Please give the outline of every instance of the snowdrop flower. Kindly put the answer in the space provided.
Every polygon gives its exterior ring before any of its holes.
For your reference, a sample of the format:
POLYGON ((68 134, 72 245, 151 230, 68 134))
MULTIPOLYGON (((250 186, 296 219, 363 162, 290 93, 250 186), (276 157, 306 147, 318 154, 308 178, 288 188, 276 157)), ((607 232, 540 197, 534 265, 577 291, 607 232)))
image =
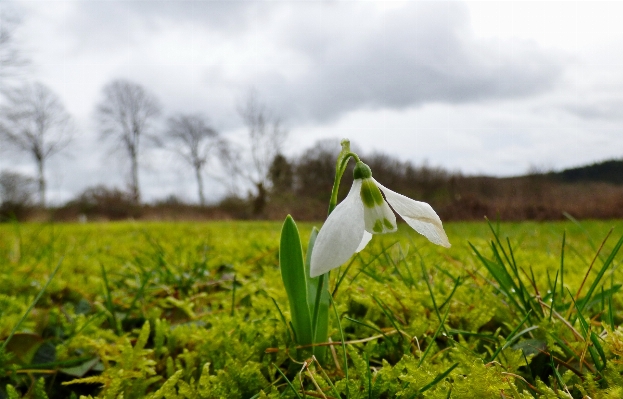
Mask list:
POLYGON ((374 234, 393 232, 397 230, 396 218, 390 207, 397 213, 415 230, 426 237, 432 243, 446 247, 451 247, 443 228, 441 220, 429 204, 413 200, 390 190, 378 183, 372 176, 370 168, 362 162, 357 162, 354 171, 354 182, 346 198, 331 213, 322 227, 316 239, 311 258, 310 274, 312 278, 325 273, 343 264, 355 253, 364 249, 374 234), (385 200, 381 193, 385 194, 385 200))

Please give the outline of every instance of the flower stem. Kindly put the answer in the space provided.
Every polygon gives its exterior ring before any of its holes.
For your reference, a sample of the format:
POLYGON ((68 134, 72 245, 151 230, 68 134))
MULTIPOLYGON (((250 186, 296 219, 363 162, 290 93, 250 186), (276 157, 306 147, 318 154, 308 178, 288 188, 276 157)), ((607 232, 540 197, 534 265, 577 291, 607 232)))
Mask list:
POLYGON ((322 293, 322 290, 326 273, 320 275, 318 280, 318 284, 315 301, 314 310, 312 318, 312 330, 314 333, 313 342, 316 343, 316 335, 319 310, 322 293))
MULTIPOLYGON (((337 200, 340 182, 349 160, 353 157, 356 162, 360 162, 358 155, 350 151, 350 142, 346 139, 341 142, 342 150, 338 156, 336 164, 336 170, 328 211, 328 215, 330 215, 337 205, 337 200)), ((312 328, 314 333, 313 342, 318 344, 316 335, 315 337, 318 322, 319 310, 325 278, 328 278, 328 273, 319 275, 318 283, 312 318, 312 328)))

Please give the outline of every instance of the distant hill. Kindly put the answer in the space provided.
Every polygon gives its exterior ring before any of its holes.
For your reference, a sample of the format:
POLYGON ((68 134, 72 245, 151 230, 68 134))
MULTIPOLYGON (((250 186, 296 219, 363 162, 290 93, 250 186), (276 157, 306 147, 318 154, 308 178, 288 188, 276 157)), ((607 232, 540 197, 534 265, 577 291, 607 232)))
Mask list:
POLYGON ((623 159, 617 160, 609 160, 580 167, 572 168, 557 172, 551 172, 546 175, 560 181, 568 183, 585 182, 606 182, 614 184, 623 185, 623 159))

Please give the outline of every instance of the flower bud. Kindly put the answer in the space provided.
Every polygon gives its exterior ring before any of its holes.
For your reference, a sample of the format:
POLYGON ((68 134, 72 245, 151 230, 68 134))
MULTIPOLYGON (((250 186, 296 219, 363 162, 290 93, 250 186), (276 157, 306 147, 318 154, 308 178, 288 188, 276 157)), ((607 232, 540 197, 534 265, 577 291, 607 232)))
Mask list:
POLYGON ((371 178, 372 176, 371 170, 368 165, 360 161, 356 163, 353 173, 354 179, 362 179, 371 178))

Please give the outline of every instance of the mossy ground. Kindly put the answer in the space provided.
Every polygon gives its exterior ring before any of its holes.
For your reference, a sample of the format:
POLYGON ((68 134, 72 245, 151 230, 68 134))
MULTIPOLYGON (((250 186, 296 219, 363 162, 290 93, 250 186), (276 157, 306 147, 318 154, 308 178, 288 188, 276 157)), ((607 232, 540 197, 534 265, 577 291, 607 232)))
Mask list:
MULTIPOLYGON (((394 234, 375 237, 369 247, 338 271, 332 271, 330 285, 336 307, 331 313, 331 341, 324 359, 309 360, 306 348, 296 348, 288 326, 289 310, 278 267, 279 222, 61 224, 7 224, 0 226, 0 377, 0 398, 90 397, 111 398, 271 398, 284 397, 417 398, 547 398, 570 397, 613 398, 623 396, 620 358, 623 354, 623 330, 616 329, 623 318, 621 254, 615 255, 595 286, 593 296, 582 302, 623 233, 623 222, 580 222, 492 224, 504 249, 507 236, 513 251, 504 252, 517 267, 517 281, 527 286, 525 313, 503 291, 504 280, 500 283, 483 262, 498 262, 490 243, 495 237, 486 223, 447 223, 446 230, 453 246, 449 250, 431 244, 404 225, 394 234), (30 313, 29 307, 47 282, 47 288, 30 313), (613 226, 613 233, 600 251, 601 242, 613 226), (564 232, 565 242, 563 269, 560 260, 564 232)), ((307 241, 312 224, 299 224, 303 242, 307 241)))

